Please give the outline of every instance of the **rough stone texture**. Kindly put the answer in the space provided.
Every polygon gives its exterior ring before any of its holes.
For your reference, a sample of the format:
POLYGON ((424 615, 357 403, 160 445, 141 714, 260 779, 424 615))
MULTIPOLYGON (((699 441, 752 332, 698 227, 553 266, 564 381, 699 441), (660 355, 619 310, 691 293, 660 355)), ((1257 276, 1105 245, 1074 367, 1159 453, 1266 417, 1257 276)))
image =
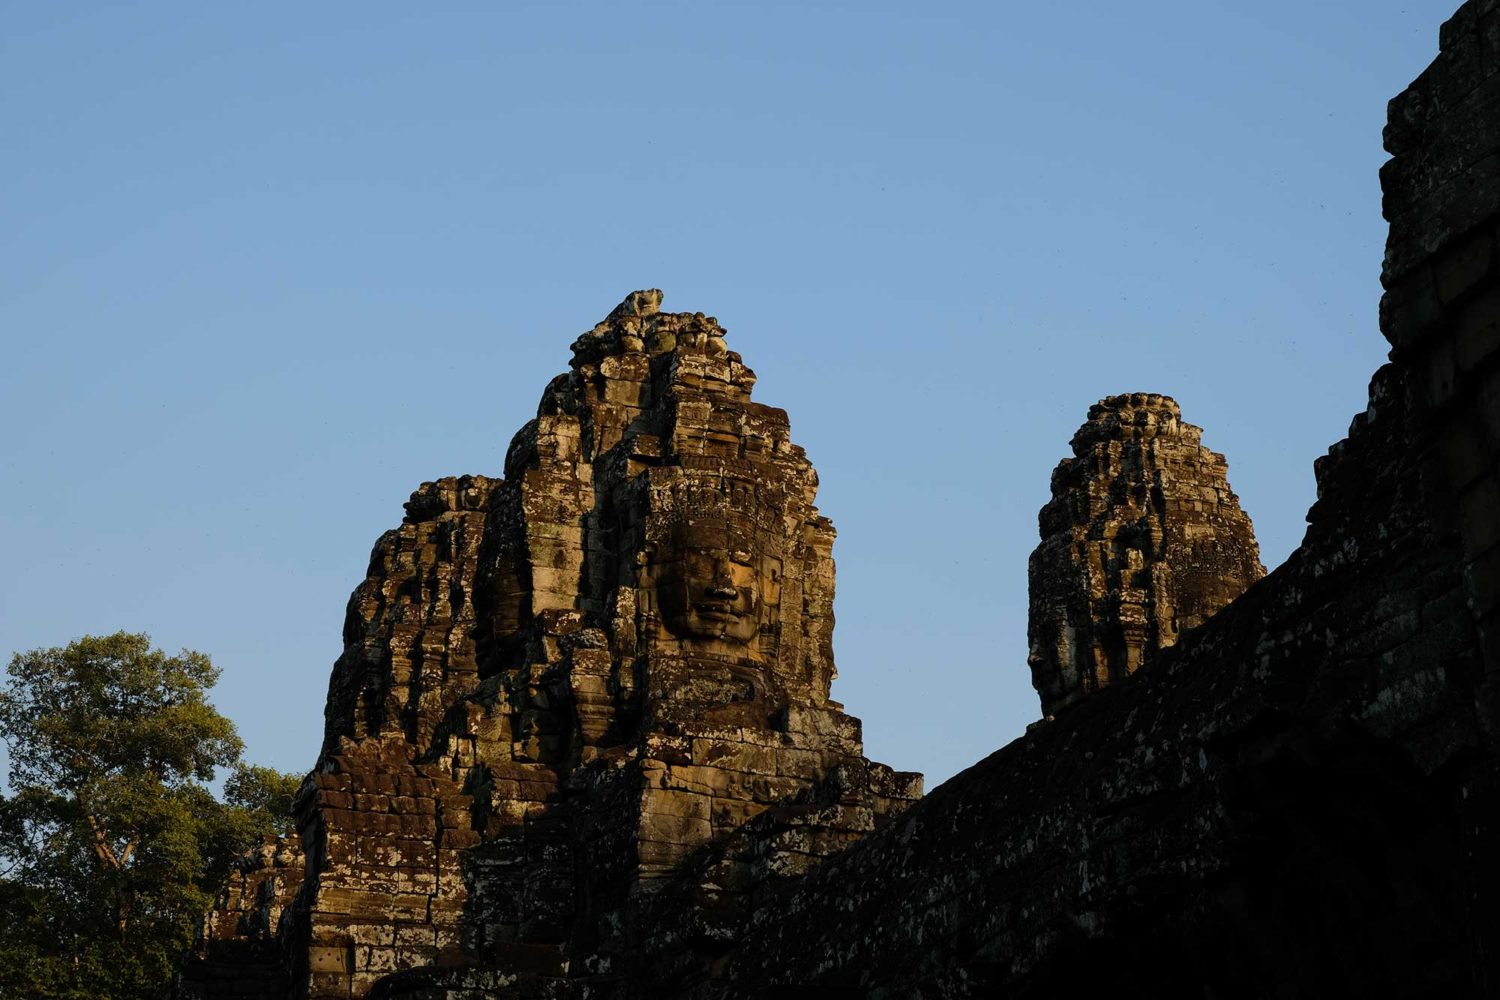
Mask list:
MULTIPOLYGON (((1316 468, 1319 494, 1303 544, 1278 570, 1143 662, 917 802, 915 782, 863 759, 856 724, 828 699, 832 530, 812 506, 814 477, 779 412, 748 401, 751 377, 706 316, 660 314, 658 293, 637 293, 576 345, 573 369, 550 386, 537 419, 520 433, 476 523, 455 484, 422 491, 402 530, 385 538, 350 612, 349 647, 332 682, 326 752, 298 802, 307 873, 276 934, 294 995, 457 1000, 645 998, 952 998, 981 996, 1456 997, 1500 995, 1500 877, 1496 678, 1500 672, 1500 295, 1494 247, 1500 215, 1500 15, 1496 0, 1470 0, 1443 29, 1441 56, 1391 107, 1384 205, 1391 224, 1381 316, 1393 358, 1372 380, 1368 407, 1316 468)), ((259 940, 243 885, 211 919, 218 939, 259 940)), ((1182 626, 1185 588, 1175 578, 1168 593, 1182 626)))
POLYGON ((1320 500, 1304 544, 1288 563, 1128 680, 1101 690, 939 788, 897 824, 815 873, 778 910, 757 920, 726 973, 726 996, 1072 996, 1100 990, 1131 996, 1473 996, 1484 957, 1467 953, 1467 804, 1484 782, 1471 686, 1479 668, 1453 536, 1430 518, 1437 496, 1418 465, 1407 385, 1389 368, 1371 385, 1373 413, 1320 469, 1320 500))
POLYGON ((1358 997, 1500 996, 1500 874, 1497 870, 1497 606, 1500 602, 1500 292, 1493 251, 1500 214, 1500 117, 1491 98, 1500 86, 1500 3, 1470 0, 1443 29, 1440 57, 1391 107, 1384 209, 1391 222, 1381 326, 1395 349, 1372 381, 1368 407, 1316 468, 1319 493, 1302 546, 1278 569, 1134 675, 1097 692, 942 786, 899 819, 810 874, 773 907, 758 911, 716 979, 682 995, 719 998, 1055 996, 1358 997))
POLYGON ((484 476, 462 476, 423 484, 406 503, 404 524, 381 537, 374 548, 367 577, 350 598, 344 628, 345 649, 334 667, 325 708, 324 754, 337 754, 342 740, 360 741, 370 737, 398 737, 405 743, 426 746, 448 706, 475 687, 478 671, 472 634, 475 626, 474 577, 490 499, 497 482, 484 476))
MULTIPOLYGON (((636 292, 574 344, 572 369, 547 386, 536 418, 515 435, 501 480, 472 475, 424 484, 408 502, 405 522, 377 542, 366 579, 350 600, 341 655, 330 679, 323 753, 297 799, 307 873, 279 925, 244 926, 241 937, 263 954, 274 937, 295 996, 356 998, 396 971, 427 968, 434 983, 448 976, 526 981, 559 990, 628 980, 649 949, 634 937, 643 913, 661 911, 676 943, 651 961, 686 981, 706 975, 757 897, 861 837, 920 796, 920 780, 863 758, 859 723, 829 698, 832 678, 833 527, 814 507, 817 474, 790 436, 786 413, 750 400, 754 379, 711 316, 660 312, 661 292, 636 292), (670 882, 673 903, 657 904, 653 896, 670 882)), ((236 905, 230 900, 210 919, 226 922, 236 905)))
POLYGON ((1030 557, 1029 662, 1045 716, 1055 714, 1098 688, 1135 672, 1148 656, 1175 643, 1180 633, 1201 624, 1264 575, 1250 521, 1229 487, 1224 457, 1201 446, 1201 429, 1182 421, 1178 403, 1160 394, 1136 393, 1110 396, 1094 405, 1071 443, 1074 456, 1061 462, 1052 476, 1052 498, 1039 515, 1042 542, 1030 557))
POLYGON ((283 957, 274 936, 282 914, 301 884, 305 863, 298 836, 292 834, 266 837, 258 848, 242 856, 199 930, 198 940, 177 987, 177 995, 187 1000, 206 1000, 230 996, 252 1000, 280 1000, 288 995, 290 985, 283 957))

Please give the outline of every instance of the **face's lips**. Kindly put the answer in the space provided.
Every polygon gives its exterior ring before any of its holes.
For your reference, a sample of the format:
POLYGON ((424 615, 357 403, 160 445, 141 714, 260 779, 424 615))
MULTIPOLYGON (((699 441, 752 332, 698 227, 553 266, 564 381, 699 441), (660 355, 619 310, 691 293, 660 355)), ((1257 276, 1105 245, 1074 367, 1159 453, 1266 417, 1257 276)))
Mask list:
POLYGON ((701 616, 710 620, 727 621, 736 621, 744 616, 743 612, 735 609, 732 604, 717 602, 701 602, 694 605, 694 610, 701 616))

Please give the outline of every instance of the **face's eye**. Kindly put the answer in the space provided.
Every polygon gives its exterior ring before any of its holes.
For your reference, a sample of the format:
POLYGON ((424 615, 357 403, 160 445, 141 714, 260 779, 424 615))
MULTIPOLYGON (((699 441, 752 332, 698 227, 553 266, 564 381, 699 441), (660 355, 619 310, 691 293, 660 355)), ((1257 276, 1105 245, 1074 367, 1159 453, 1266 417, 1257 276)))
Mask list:
POLYGON ((752 557, 750 552, 742 550, 735 550, 730 553, 731 562, 744 566, 750 566, 752 563, 752 557))

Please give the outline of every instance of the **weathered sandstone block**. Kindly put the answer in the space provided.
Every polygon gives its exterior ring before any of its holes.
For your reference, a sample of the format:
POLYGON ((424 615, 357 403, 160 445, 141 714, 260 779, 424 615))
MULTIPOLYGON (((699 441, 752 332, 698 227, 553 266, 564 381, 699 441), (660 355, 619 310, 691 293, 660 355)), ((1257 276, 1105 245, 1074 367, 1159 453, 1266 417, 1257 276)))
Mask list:
POLYGON ((279 925, 254 928, 257 942, 276 939, 294 992, 311 998, 361 996, 389 974, 419 968, 482 966, 502 980, 524 973, 612 979, 645 953, 633 939, 632 917, 670 882, 686 924, 701 925, 704 905, 714 914, 712 940, 677 949, 705 966, 753 895, 839 851, 920 796, 920 777, 899 774, 863 758, 858 724, 832 699, 833 527, 814 505, 817 475, 790 433, 786 412, 751 401, 755 379, 712 316, 660 312, 660 291, 636 292, 574 343, 571 370, 548 385, 535 418, 516 434, 505 460, 505 478, 463 475, 425 484, 408 501, 404 523, 377 541, 366 579, 350 597, 341 655, 330 678, 323 751, 297 802, 307 873, 279 925), (737 854, 701 870, 690 863, 733 839, 737 854), (608 953, 618 958, 593 969, 583 960, 608 953))
POLYGON ((1061 462, 1052 476, 1052 498, 1039 514, 1042 542, 1030 557, 1029 661, 1045 715, 1055 714, 1095 689, 1137 671, 1146 657, 1175 643, 1181 631, 1197 626, 1264 576, 1251 523, 1228 484, 1225 459, 1201 445, 1201 429, 1184 422, 1177 402, 1160 394, 1134 393, 1108 397, 1090 408, 1088 419, 1071 440, 1074 456, 1061 462))

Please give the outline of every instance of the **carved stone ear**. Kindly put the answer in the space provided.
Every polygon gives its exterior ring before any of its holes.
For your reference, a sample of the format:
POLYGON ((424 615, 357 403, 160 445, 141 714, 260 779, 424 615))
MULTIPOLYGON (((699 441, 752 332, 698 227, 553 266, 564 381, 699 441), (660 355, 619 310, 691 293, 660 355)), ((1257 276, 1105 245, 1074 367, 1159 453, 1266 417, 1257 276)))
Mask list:
POLYGON ((768 607, 779 607, 783 573, 783 562, 779 559, 769 557, 763 560, 761 591, 761 602, 768 607))
POLYGON ((656 543, 652 541, 646 541, 641 550, 637 553, 636 560, 638 566, 646 566, 654 564, 656 560, 658 548, 656 543))

